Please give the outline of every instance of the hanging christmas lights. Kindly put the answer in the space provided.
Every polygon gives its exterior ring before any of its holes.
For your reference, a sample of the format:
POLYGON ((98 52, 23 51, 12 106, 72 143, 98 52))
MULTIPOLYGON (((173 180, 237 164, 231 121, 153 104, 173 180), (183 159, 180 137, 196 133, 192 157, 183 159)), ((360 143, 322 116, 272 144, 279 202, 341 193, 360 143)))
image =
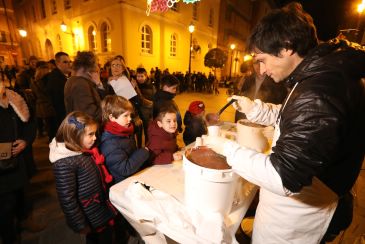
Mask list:
POLYGON ((199 0, 183 0, 183 2, 189 4, 190 3, 194 3, 198 1, 201 1, 199 0))
MULTIPOLYGON (((179 2, 181 0, 147 0, 147 6, 146 13, 148 17, 151 12, 164 12, 168 10, 174 6, 174 4, 179 2)), ((201 0, 183 0, 184 3, 193 3, 201 0)))

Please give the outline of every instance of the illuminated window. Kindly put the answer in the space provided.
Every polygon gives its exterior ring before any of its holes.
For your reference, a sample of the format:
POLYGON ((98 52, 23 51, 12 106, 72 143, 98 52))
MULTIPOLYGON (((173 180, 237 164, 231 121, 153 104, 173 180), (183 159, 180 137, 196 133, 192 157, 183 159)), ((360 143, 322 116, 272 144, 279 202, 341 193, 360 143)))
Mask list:
POLYGON ((7 42, 6 33, 5 31, 1 31, 0 34, 0 42, 7 42))
POLYGON ((171 35, 170 40, 170 56, 175 57, 177 56, 177 36, 175 33, 171 35))
POLYGON ((42 19, 46 18, 46 16, 45 5, 44 0, 40 0, 41 13, 41 17, 42 19))
POLYGON ((56 0, 52 0, 51 3, 51 13, 53 14, 57 14, 57 1, 56 0))
POLYGON ((64 0, 64 9, 66 10, 71 8, 71 0, 64 0))
POLYGON ((91 51, 96 51, 96 39, 95 41, 96 32, 93 26, 90 26, 88 29, 88 33, 89 49, 91 51))
POLYGON ((33 20, 36 21, 37 19, 36 18, 36 14, 34 5, 32 5, 32 12, 33 20))
POLYGON ((214 10, 215 9, 211 8, 209 14, 209 20, 208 25, 211 27, 213 27, 214 21, 214 10))
POLYGON ((193 5, 193 18, 194 20, 198 20, 198 2, 195 2, 193 5))
POLYGON ((63 50, 62 46, 62 42, 61 38, 59 34, 57 34, 57 38, 59 49, 61 52, 63 50))
POLYGON ((109 25, 105 22, 104 21, 101 25, 100 31, 101 37, 101 48, 102 52, 107 52, 111 51, 111 44, 110 33, 110 29, 109 25))
POLYGON ((141 30, 141 49, 142 53, 147 53, 152 54, 152 36, 153 38, 152 30, 148 25, 144 25, 141 30))

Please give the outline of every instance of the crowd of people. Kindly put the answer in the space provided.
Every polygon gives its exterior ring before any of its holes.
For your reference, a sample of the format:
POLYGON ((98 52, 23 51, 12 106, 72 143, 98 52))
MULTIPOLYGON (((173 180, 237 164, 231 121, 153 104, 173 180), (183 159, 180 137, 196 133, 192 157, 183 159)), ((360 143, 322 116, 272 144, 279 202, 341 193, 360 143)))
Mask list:
MULTIPOLYGON (((182 133, 186 145, 192 143, 195 138, 207 133, 207 125, 205 121, 205 104, 201 101, 192 101, 183 117, 174 99, 178 92, 191 91, 213 93, 219 92, 217 79, 211 74, 196 73, 188 74, 163 72, 156 67, 148 74, 145 68, 129 69, 122 55, 115 56, 102 67, 98 64, 97 57, 93 52, 80 51, 72 61, 67 53, 58 51, 53 62, 40 61, 35 57, 29 58, 29 68, 17 74, 13 85, 14 71, 1 72, 9 78, 11 87, 5 87, 4 78, 0 83, 0 202, 0 233, 3 243, 15 243, 18 230, 33 211, 24 191, 36 169, 31 146, 37 135, 42 136, 46 128, 50 146, 49 158, 52 163, 58 197, 68 225, 75 232, 86 235, 87 243, 125 243, 129 236, 139 236, 109 201, 108 188, 146 167, 156 164, 168 164, 183 158, 176 139, 178 133, 182 133)), ((260 197, 257 209, 252 240, 257 243, 320 243, 347 227, 352 217, 348 215, 351 201, 350 190, 358 175, 364 155, 363 136, 358 135, 364 123, 364 85, 361 80, 365 75, 364 68, 365 52, 343 40, 336 40, 319 44, 312 18, 303 10, 300 4, 294 3, 270 13, 254 28, 247 44, 254 58, 248 65, 247 72, 237 84, 233 98, 238 100, 232 104, 236 110, 236 120, 246 118, 253 122, 275 126, 272 152, 268 155, 247 149, 225 138, 217 141, 229 165, 240 175, 260 186, 260 197)))
MULTIPOLYGON (((24 191, 36 170, 31 147, 36 137, 47 135, 50 143, 50 160, 52 164, 60 203, 68 224, 75 232, 86 234, 87 243, 111 243, 117 240, 110 239, 119 236, 117 243, 123 243, 133 230, 108 201, 108 190, 110 186, 121 181, 145 167, 155 164, 168 164, 175 160, 181 160, 182 155, 176 141, 177 133, 183 132, 182 117, 174 98, 182 84, 179 75, 173 75, 165 71, 161 74, 157 67, 150 79, 145 68, 139 66, 136 71, 128 69, 123 56, 119 55, 112 58, 103 68, 108 68, 107 75, 97 62, 97 57, 93 52, 83 51, 78 52, 72 63, 68 54, 64 52, 56 53, 54 62, 41 61, 32 56, 29 60, 29 67, 17 75, 15 84, 9 83, 10 87, 5 88, 5 82, 1 81, 1 93, 4 99, 1 112, 7 116, 2 127, 1 142, 6 146, 10 145, 11 157, 2 159, 1 163, 14 159, 18 162, 16 166, 1 170, 0 180, 2 185, 11 184, 13 188, 5 189, 0 198, 8 203, 1 214, 2 237, 3 243, 12 243, 16 240, 19 224, 31 214, 32 209, 24 206, 29 204, 24 191), (13 119, 16 123, 8 124, 13 119), (23 213, 19 209, 28 211, 23 213), (115 236, 115 229, 119 234, 115 236)), ((32 229, 37 232, 45 227, 40 226, 32 229)), ((194 80, 199 80, 194 73, 194 80)), ((35 220, 30 224, 37 225, 35 220)))

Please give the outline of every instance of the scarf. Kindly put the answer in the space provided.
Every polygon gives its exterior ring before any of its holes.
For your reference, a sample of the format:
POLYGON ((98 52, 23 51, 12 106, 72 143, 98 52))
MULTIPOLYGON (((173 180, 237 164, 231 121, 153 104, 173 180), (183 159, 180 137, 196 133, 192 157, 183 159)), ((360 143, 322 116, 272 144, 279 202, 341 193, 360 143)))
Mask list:
POLYGON ((115 135, 122 136, 126 137, 132 135, 134 131, 134 127, 132 123, 127 127, 123 126, 122 126, 116 122, 110 121, 109 121, 105 124, 104 129, 105 131, 110 132, 110 133, 115 135))
POLYGON ((7 109, 9 105, 10 105, 21 120, 23 122, 28 122, 30 117, 30 115, 28 107, 25 101, 22 96, 15 92, 4 87, 0 83, 0 107, 7 109))
MULTIPOLYGON (((98 149, 99 148, 95 147, 89 150, 86 149, 82 151, 91 154, 92 158, 99 169, 100 171, 100 168, 104 177, 104 182, 108 183, 112 182, 113 178, 108 171, 104 163, 105 159, 103 155, 99 153, 98 149)), ((106 202, 112 212, 117 216, 117 212, 114 207, 110 202, 109 200, 106 200, 106 202)), ((99 195, 97 193, 96 195, 92 197, 92 198, 85 201, 84 204, 89 204, 90 201, 99 201, 98 199, 99 195)), ((115 224, 114 217, 108 221, 107 225, 112 226, 115 224)), ((107 226, 103 226, 96 229, 96 232, 101 233, 106 227, 107 226)), ((106 190, 106 186, 103 182, 104 189, 106 190)))
POLYGON ((103 155, 99 153, 98 149, 99 148, 95 147, 89 150, 83 150, 83 152, 86 152, 91 154, 92 158, 97 166, 102 170, 102 173, 104 177, 104 181, 107 183, 108 183, 112 182, 113 178, 111 174, 108 171, 104 163, 105 160, 103 155))

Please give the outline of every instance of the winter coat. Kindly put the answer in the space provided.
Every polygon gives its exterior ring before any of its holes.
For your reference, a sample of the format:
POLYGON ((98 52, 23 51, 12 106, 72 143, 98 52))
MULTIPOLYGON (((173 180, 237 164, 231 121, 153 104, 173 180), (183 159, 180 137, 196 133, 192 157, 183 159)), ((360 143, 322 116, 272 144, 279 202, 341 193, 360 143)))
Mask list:
POLYGON ((57 125, 58 124, 59 125, 65 117, 66 116, 66 112, 64 98, 64 89, 67 79, 67 78, 63 72, 59 69, 58 68, 54 68, 50 73, 46 75, 46 80, 45 84, 47 93, 56 112, 57 125))
POLYGON ((103 131, 101 138, 101 142, 99 147, 101 152, 105 158, 105 163, 109 171, 112 175, 115 183, 117 183, 127 178, 135 173, 142 167, 149 157, 149 152, 144 148, 137 149, 135 140, 134 135, 128 136, 119 136, 111 133, 107 131, 103 131))
POLYGON ((31 89, 35 97, 36 101, 36 117, 41 118, 45 118, 52 117, 56 115, 56 112, 53 106, 50 98, 47 93, 46 88, 47 76, 45 76, 38 80, 32 81, 31 85, 31 89))
POLYGON ((173 159, 173 154, 178 150, 178 146, 176 140, 176 134, 168 133, 164 129, 159 127, 156 120, 153 120, 150 124, 148 128, 148 135, 149 141, 147 146, 151 152, 152 164, 167 164, 172 163, 173 159))
POLYGON ((144 98, 145 98, 151 101, 153 100, 153 97, 156 92, 155 86, 152 83, 150 79, 148 79, 143 83, 137 83, 140 90, 144 98))
POLYGON ((16 81, 15 85, 15 89, 16 91, 30 89, 31 80, 33 79, 35 74, 36 70, 32 68, 29 68, 20 73, 20 74, 16 81))
POLYGON ((196 140, 196 137, 200 137, 205 134, 207 134, 207 127, 203 118, 201 117, 196 116, 192 115, 189 111, 186 111, 184 118, 184 122, 185 128, 183 135, 183 138, 185 145, 188 145, 196 140))
POLYGON ((293 86, 296 81, 298 85, 281 114, 280 130, 282 135, 273 150, 274 154, 271 157, 272 163, 281 176, 285 187, 293 192, 299 192, 303 186, 311 185, 311 177, 316 176, 341 197, 349 191, 356 180, 364 157, 365 147, 363 140, 365 134, 363 127, 365 120, 365 92, 361 77, 365 77, 365 51, 349 47, 345 41, 334 41, 321 45, 312 51, 294 71, 286 81, 289 86, 293 86), (283 162, 282 158, 289 158, 283 162), (299 159, 296 155, 302 155, 299 159), (296 126, 301 126, 295 130, 296 126))
POLYGON ((155 94, 153 98, 153 119, 155 119, 158 115, 161 108, 162 107, 170 104, 171 105, 176 109, 177 113, 176 116, 177 114, 178 131, 181 132, 182 132, 182 121, 181 114, 177 105, 173 99, 174 98, 176 94, 171 93, 166 91, 160 90, 158 90, 155 94))
MULTIPOLYGON (((347 42, 335 40, 330 42, 321 44, 310 52, 285 81, 292 89, 289 97, 282 107, 263 103, 259 100, 255 100, 255 107, 246 115, 249 120, 264 124, 273 124, 278 121, 274 135, 272 153, 268 155, 238 148, 231 149, 232 155, 226 157, 232 166, 233 170, 250 181, 260 186, 260 200, 256 213, 252 243, 264 243, 268 240, 273 243, 319 243, 327 230, 338 203, 344 199, 344 195, 350 191, 360 171, 365 151, 363 140, 364 136, 363 126, 365 122, 365 94, 364 85, 360 79, 365 76, 365 52, 357 48, 350 47, 347 42)), ((341 222, 349 219, 335 219, 341 222)))
POLYGON ((105 186, 103 186, 101 173, 90 155, 86 153, 76 152, 70 150, 66 148, 64 143, 56 142, 54 138, 50 145, 50 161, 53 165, 53 170, 55 178, 57 192, 59 201, 69 227, 75 232, 79 232, 89 225, 94 230, 106 226, 106 224, 118 214, 109 201, 105 186))
MULTIPOLYGON (((7 108, 0 105, 0 143, 12 143, 19 138, 26 141, 27 145, 29 145, 33 142, 35 135, 35 131, 32 130, 34 127, 29 120, 30 116, 28 108, 24 100, 20 95, 13 91, 6 89, 6 93, 10 102, 7 108)), ((18 190, 24 187, 28 181, 28 178, 26 168, 26 162, 24 158, 24 150, 16 156, 17 164, 16 168, 4 171, 0 171, 0 194, 18 190)))
POLYGON ((143 121, 143 125, 145 128, 145 133, 147 133, 148 125, 151 120, 152 120, 153 114, 153 102, 152 104, 153 97, 156 92, 155 88, 150 79, 149 79, 142 83, 137 83, 139 90, 141 93, 141 97, 143 97, 143 100, 142 105, 139 110, 140 110, 140 116, 143 121), (148 99, 148 103, 144 102, 148 99))
POLYGON ((100 97, 98 93, 96 84, 92 81, 84 77, 80 76, 73 76, 66 81, 64 92, 64 100, 67 114, 74 111, 81 111, 86 113, 90 115, 98 121, 101 122, 101 101, 100 97))

